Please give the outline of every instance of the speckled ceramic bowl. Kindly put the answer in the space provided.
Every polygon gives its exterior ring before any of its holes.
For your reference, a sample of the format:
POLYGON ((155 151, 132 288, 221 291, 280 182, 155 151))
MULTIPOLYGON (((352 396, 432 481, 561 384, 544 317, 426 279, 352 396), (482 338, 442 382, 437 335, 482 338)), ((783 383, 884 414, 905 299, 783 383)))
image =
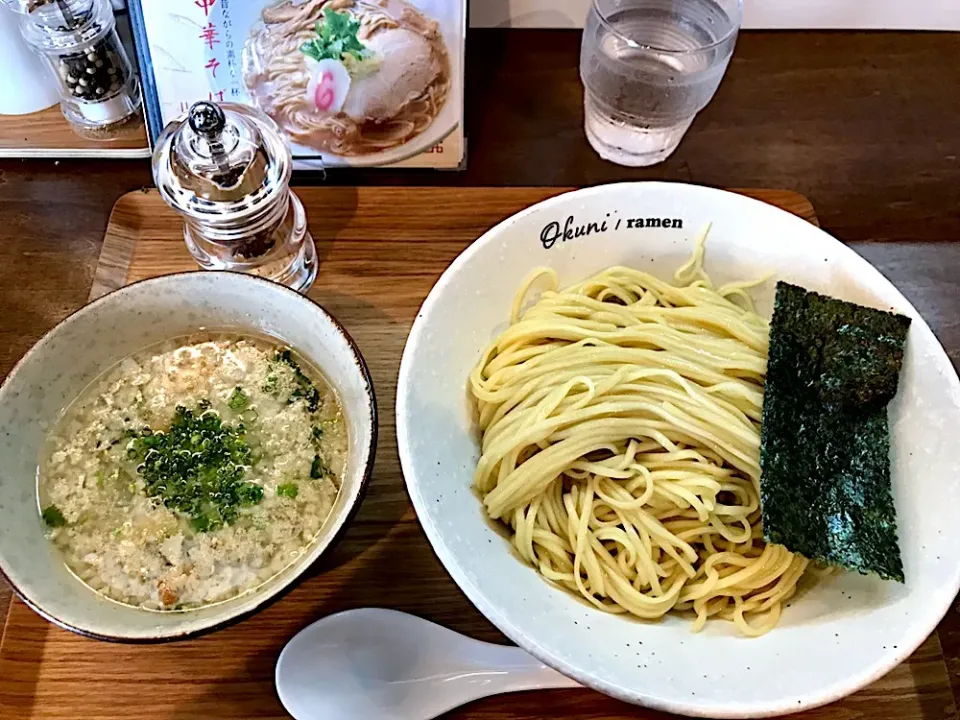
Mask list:
POLYGON ((197 272, 165 276, 136 283, 96 300, 61 322, 34 346, 8 376, 0 391, 0 569, 20 596, 39 613, 64 628, 102 639, 143 642, 177 639, 215 629, 255 611, 289 587, 333 542, 354 514, 373 466, 377 432, 377 413, 372 381, 360 352, 342 326, 317 304, 285 287, 247 275, 197 272), (272 335, 294 348, 319 368, 340 396, 349 432, 348 458, 342 486, 333 509, 309 552, 298 562, 256 590, 221 603, 190 611, 162 613, 136 609, 103 598, 69 573, 54 545, 46 538, 39 514, 36 487, 37 464, 45 434, 64 406, 105 369, 126 356, 156 342, 205 328, 226 328, 272 335))

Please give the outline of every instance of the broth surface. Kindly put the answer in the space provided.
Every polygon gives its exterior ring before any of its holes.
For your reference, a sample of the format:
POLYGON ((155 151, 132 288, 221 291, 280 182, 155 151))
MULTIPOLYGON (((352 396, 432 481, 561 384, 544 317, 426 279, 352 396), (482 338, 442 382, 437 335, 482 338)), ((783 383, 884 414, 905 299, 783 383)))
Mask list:
POLYGON ((304 555, 329 513, 338 493, 346 459, 347 437, 338 397, 316 369, 288 349, 271 340, 225 332, 175 338, 129 356, 96 379, 67 407, 48 437, 38 473, 38 496, 43 519, 70 569, 91 588, 119 602, 153 610, 189 609, 221 601, 255 588, 304 555))

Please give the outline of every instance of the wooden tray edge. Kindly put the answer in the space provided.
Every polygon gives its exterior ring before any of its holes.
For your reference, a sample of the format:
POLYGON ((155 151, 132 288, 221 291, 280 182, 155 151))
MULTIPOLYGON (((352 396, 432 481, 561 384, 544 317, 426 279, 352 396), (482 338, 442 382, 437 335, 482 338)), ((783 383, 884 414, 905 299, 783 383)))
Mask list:
POLYGON ((0 148, 0 158, 22 159, 26 158, 47 159, 114 159, 118 160, 127 159, 138 159, 151 157, 152 152, 148 147, 140 148, 95 149, 71 148, 0 148))
MULTIPOLYGON (((127 229, 136 227, 130 223, 136 222, 139 202, 145 197, 157 193, 155 187, 127 192, 118 199, 111 210, 89 297, 91 301, 107 293, 124 286, 136 246, 136 233, 127 229)), ((740 188, 732 188, 732 192, 763 201, 790 212, 820 228, 820 224, 813 204, 804 194, 791 190, 740 188)), ((406 187, 405 190, 414 191, 431 188, 425 187, 406 187)), ((554 193, 558 188, 543 187, 543 191, 554 193)), ((563 192, 575 190, 577 188, 559 188, 563 192)), ((507 191, 515 188, 504 186, 502 190, 507 191)), ((470 187, 457 189, 470 191, 470 187)))
POLYGON ((157 192, 152 187, 131 191, 123 195, 115 202, 109 217, 88 300, 91 301, 123 286, 129 271, 137 241, 136 230, 138 226, 137 199, 157 192))
POLYGON ((104 141, 87 140, 76 134, 63 116, 58 102, 29 114, 0 115, 0 158, 93 158, 116 159, 150 157, 151 149, 146 130, 146 123, 141 121, 135 132, 130 136, 104 141))

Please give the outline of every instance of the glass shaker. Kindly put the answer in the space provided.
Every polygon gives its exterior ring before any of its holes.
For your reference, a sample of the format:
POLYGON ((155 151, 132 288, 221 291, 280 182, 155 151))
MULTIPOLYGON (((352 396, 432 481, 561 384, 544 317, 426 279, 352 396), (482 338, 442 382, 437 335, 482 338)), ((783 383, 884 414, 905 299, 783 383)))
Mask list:
POLYGON ((63 115, 79 135, 96 140, 108 140, 126 136, 138 129, 142 123, 139 81, 116 31, 116 22, 109 0, 2 0, 22 15, 21 33, 29 46, 46 61, 58 81, 63 115))
POLYGON ((153 175, 163 200, 185 218, 184 237, 189 250, 201 268, 251 273, 280 283, 304 293, 315 280, 318 264, 314 242, 307 229, 304 207, 289 187, 292 170, 292 154, 278 126, 261 111, 241 104, 200 101, 191 106, 186 113, 168 125, 158 139, 153 158, 153 175))

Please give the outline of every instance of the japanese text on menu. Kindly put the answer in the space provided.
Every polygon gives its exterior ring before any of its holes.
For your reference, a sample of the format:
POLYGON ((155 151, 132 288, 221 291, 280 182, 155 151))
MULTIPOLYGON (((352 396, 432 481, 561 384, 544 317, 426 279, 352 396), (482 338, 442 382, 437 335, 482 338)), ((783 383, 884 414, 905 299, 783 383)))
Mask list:
MULTIPOLYGON (((243 95, 240 83, 240 74, 238 68, 240 57, 233 35, 233 25, 230 14, 230 0, 189 0, 203 12, 200 31, 196 41, 203 45, 205 62, 203 69, 206 73, 209 86, 207 100, 220 102, 241 100, 243 95)), ((180 112, 185 111, 191 103, 199 98, 180 101, 180 112)))

